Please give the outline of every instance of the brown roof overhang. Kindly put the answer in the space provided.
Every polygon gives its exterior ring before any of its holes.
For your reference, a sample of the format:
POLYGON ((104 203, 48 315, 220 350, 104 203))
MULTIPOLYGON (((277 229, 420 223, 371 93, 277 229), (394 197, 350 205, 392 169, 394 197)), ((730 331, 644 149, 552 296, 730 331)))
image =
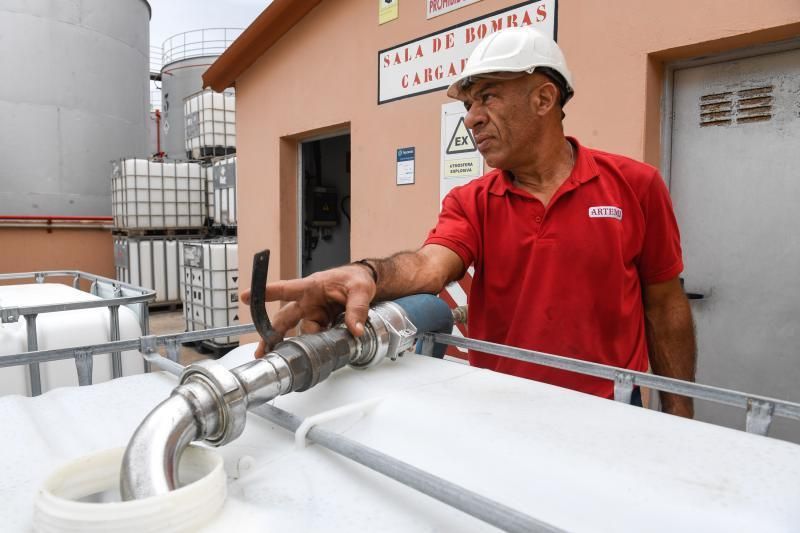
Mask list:
POLYGON ((323 0, 274 0, 245 30, 205 72, 202 76, 204 87, 209 87, 218 92, 234 85, 236 79, 275 43, 315 7, 323 0))

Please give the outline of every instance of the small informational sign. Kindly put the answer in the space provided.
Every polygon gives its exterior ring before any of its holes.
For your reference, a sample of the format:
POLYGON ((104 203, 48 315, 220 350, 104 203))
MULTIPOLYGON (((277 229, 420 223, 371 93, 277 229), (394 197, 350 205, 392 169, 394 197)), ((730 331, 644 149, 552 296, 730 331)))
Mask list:
POLYGON ((480 1, 481 0, 425 0, 427 11, 426 19, 430 19, 443 14, 480 1))
POLYGON ((404 185, 413 184, 415 181, 415 147, 397 148, 396 165, 396 185, 404 185))
POLYGON ((445 88, 462 72, 473 49, 487 36, 508 27, 533 26, 548 35, 555 37, 556 27, 556 0, 530 0, 482 17, 466 22, 391 48, 378 51, 378 103, 382 104, 396 100, 445 88))
POLYGON ((186 117, 186 126, 185 130, 186 134, 186 138, 194 138, 200 136, 200 123, 199 112, 190 112, 186 117))
POLYGON ((203 266, 203 251, 202 246, 196 245, 186 244, 183 249, 184 251, 184 265, 189 267, 200 268, 203 266))
POLYGON ((213 182, 215 190, 225 189, 235 187, 236 183, 236 165, 233 161, 213 165, 213 182))
POLYGON ((398 6, 399 0, 378 0, 379 8, 379 26, 398 18, 398 6))
POLYGON ((129 269, 129 248, 127 240, 115 240, 114 245, 114 259, 115 267, 118 268, 129 269))
POLYGON ((474 179, 483 175, 484 160, 477 148, 475 140, 471 132, 465 125, 466 110, 461 102, 456 101, 442 105, 441 124, 441 162, 440 185, 440 202, 450 190, 457 186, 465 184, 474 179))

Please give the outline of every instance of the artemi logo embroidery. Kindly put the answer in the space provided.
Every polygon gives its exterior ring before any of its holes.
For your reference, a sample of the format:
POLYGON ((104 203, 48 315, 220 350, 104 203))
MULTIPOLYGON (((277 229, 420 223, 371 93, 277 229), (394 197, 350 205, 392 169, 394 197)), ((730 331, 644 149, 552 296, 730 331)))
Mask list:
POLYGON ((594 206, 589 208, 588 212, 589 218, 613 218, 621 221, 622 219, 623 213, 621 208, 614 206, 594 206))

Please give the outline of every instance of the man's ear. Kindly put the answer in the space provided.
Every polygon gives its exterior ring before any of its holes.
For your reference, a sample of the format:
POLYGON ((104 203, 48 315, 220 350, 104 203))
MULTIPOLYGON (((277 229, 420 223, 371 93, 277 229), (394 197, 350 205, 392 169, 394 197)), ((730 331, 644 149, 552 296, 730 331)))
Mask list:
POLYGON ((560 94, 558 89, 553 82, 547 82, 543 83, 533 91, 532 96, 533 97, 531 102, 536 113, 541 116, 547 115, 558 103, 560 98, 560 94))

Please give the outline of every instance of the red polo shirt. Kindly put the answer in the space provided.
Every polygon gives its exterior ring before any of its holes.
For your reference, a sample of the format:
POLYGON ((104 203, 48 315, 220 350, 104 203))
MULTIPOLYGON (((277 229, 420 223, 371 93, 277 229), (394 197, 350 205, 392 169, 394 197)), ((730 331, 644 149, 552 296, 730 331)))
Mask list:
MULTIPOLYGON (((443 245, 458 254, 466 266, 474 265, 475 272, 469 296, 469 331, 472 338, 643 371, 648 368, 641 286, 671 280, 683 270, 679 233, 666 186, 654 167, 620 156, 582 147, 574 138, 569 139, 578 151, 572 173, 555 194, 547 207, 528 193, 514 186, 510 174, 497 169, 451 192, 444 200, 437 226, 431 231, 425 244, 443 245)), ((613 382, 474 351, 469 354, 470 364, 610 398, 613 397, 613 382)))

